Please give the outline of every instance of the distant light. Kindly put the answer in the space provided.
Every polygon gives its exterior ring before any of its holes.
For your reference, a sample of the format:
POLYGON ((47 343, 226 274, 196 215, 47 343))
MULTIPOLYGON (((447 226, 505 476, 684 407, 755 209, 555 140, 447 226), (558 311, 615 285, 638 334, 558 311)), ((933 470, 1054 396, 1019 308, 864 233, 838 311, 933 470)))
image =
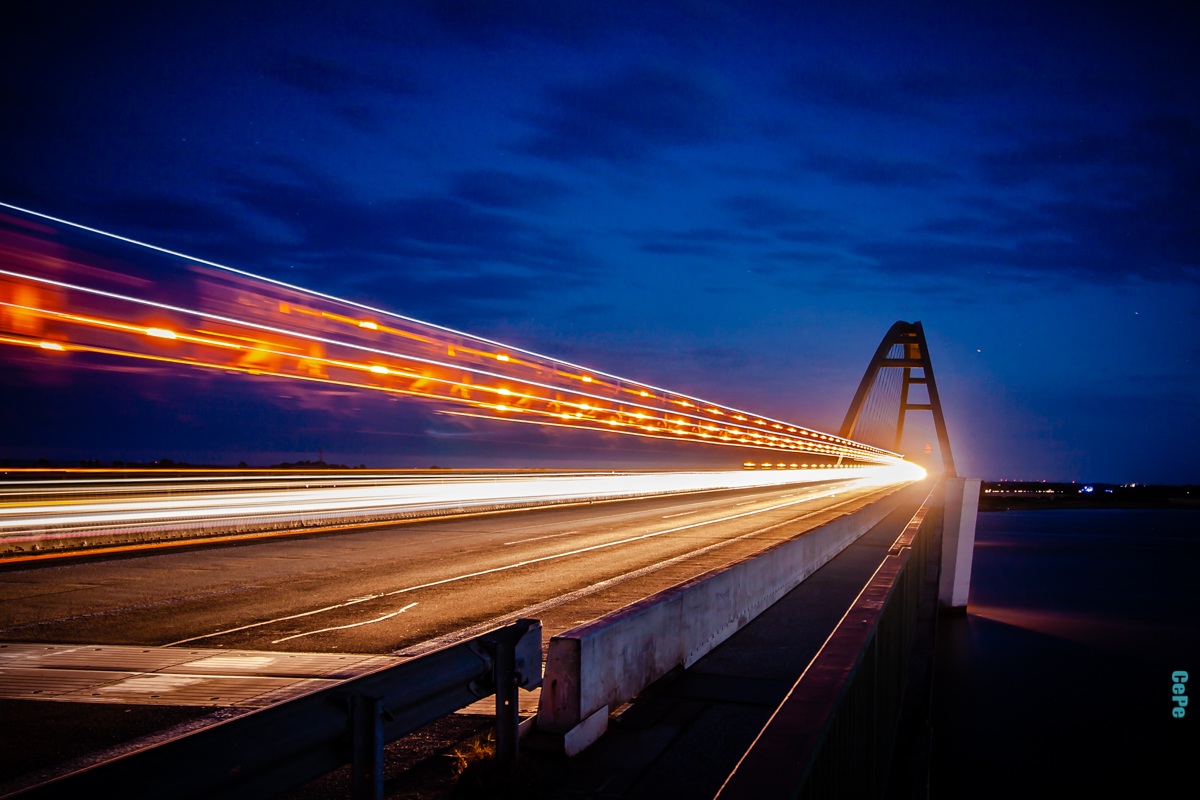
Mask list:
POLYGON ((496 390, 498 394, 505 395, 510 395, 511 391, 507 389, 503 388, 501 388, 496 390))
POLYGON ((166 329, 154 328, 149 328, 145 331, 147 335, 159 338, 170 339, 176 339, 177 335, 172 331, 166 329))
POLYGON ((42 342, 38 344, 41 348, 49 350, 62 351, 65 349, 59 344, 51 342, 42 342))
POLYGON ((507 355, 497 354, 496 357, 499 361, 507 362, 511 359, 507 355))
POLYGON ((390 371, 385 367, 381 366, 371 366, 370 369, 371 372, 379 374, 389 374, 390 371))
POLYGON ((377 324, 371 321, 360 321, 359 326, 366 329, 377 330, 378 328, 377 324))
POLYGON ((591 377, 587 376, 582 376, 581 380, 584 382, 590 383, 594 380, 591 377))
POLYGON ((1094 491, 1094 487, 1090 485, 1088 485, 1083 487, 1082 492, 1087 493, 1093 493, 1094 491))
POLYGON ((641 391, 639 396, 646 397, 650 397, 649 393, 645 391, 641 391))

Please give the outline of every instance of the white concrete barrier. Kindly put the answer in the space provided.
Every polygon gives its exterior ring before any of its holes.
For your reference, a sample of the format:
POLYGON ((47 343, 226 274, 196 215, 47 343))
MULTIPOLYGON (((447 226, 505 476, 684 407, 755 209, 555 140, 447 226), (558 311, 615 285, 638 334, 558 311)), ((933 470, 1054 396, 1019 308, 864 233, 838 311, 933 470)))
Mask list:
POLYGON ((682 583, 552 638, 537 718, 537 730, 562 735, 569 756, 594 742, 606 730, 608 710, 622 705, 676 666, 689 667, 776 601, 892 512, 910 494, 901 487, 889 487, 815 528, 745 558, 682 583))
POLYGON ((965 610, 968 602, 974 540, 979 499, 981 479, 951 478, 946 480, 941 565, 939 584, 939 603, 943 608, 965 610))

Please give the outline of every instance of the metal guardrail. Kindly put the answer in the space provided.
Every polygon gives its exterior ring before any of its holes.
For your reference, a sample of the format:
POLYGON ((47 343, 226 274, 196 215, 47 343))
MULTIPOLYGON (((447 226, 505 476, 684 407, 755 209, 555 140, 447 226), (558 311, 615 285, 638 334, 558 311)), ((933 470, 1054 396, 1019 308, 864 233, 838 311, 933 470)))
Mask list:
POLYGON ((904 689, 907 666, 934 525, 938 519, 934 489, 890 549, 888 555, 718 792, 717 800, 771 800, 779 798, 875 798, 883 793, 904 689))
POLYGON ((494 693, 497 698, 497 757, 514 765, 518 748, 518 687, 531 689, 540 685, 542 677, 541 623, 526 618, 464 642, 338 684, 45 782, 9 796, 27 798, 119 797, 123 800, 208 797, 261 799, 289 791, 348 763, 352 765, 352 796, 357 800, 383 798, 383 745, 494 693))

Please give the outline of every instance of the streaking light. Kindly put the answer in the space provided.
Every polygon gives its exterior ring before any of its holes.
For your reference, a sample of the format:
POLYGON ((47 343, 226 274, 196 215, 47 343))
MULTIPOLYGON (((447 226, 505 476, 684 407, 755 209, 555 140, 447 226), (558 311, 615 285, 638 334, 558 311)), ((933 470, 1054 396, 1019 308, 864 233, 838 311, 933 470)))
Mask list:
POLYGON ((0 320, 0 344, 115 356, 157 363, 161 368, 185 367, 308 382, 313 388, 339 386, 441 403, 439 412, 497 420, 504 411, 509 421, 705 443, 714 446, 745 446, 778 453, 797 451, 883 464, 897 464, 899 456, 859 442, 817 434, 773 419, 753 417, 750 425, 745 412, 643 384, 449 329, 303 289, 0 203, 8 208, 185 259, 195 282, 130 282, 113 272, 80 271, 74 283, 59 279, 76 264, 86 265, 90 252, 72 249, 69 239, 39 252, 37 235, 0 239, 9 252, 0 274, 0 320), (485 401, 497 395, 520 397, 518 407, 494 406, 485 401), (173 340, 172 349, 146 347, 144 336, 173 340), (173 303, 181 287, 188 287, 186 306, 173 303), (781 433, 765 436, 753 429, 768 425, 781 433), (385 381, 369 381, 362 373, 391 376, 385 381), (159 326, 148 328, 142 321, 152 314, 159 326), (57 347, 44 347, 40 341, 59 339, 57 347), (719 428, 712 425, 711 415, 723 416, 719 428), (128 286, 140 286, 135 297, 128 286))
POLYGON ((329 475, 174 479, 168 478, 87 480, 88 487, 81 491, 77 483, 66 491, 54 488, 34 502, 0 503, 0 542, 9 545, 32 541, 61 540, 104 534, 130 534, 148 530, 184 531, 235 523, 281 525, 301 521, 309 525, 396 513, 536 501, 563 501, 789 485, 838 480, 837 492, 912 481, 923 477, 923 471, 913 465, 853 467, 850 471, 825 469, 802 473, 756 471, 748 461, 745 469, 701 472, 530 475, 465 476, 432 482, 427 479, 384 475, 360 475, 353 481, 329 475), (311 482, 337 482, 333 485, 306 486, 311 482))

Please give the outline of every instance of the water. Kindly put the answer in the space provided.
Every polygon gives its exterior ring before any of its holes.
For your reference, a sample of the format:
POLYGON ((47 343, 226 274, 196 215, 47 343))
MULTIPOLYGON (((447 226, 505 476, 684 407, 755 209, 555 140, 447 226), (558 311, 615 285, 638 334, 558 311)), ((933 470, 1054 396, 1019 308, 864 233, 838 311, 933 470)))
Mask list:
POLYGON ((1073 510, 993 512, 979 514, 968 615, 941 620, 936 670, 931 794, 932 798, 1111 797, 1200 796, 1200 777, 1195 774, 1200 708, 1200 512, 1189 510, 1073 510), (1190 706, 1184 719, 1172 718, 1172 671, 1188 670, 1190 706))

